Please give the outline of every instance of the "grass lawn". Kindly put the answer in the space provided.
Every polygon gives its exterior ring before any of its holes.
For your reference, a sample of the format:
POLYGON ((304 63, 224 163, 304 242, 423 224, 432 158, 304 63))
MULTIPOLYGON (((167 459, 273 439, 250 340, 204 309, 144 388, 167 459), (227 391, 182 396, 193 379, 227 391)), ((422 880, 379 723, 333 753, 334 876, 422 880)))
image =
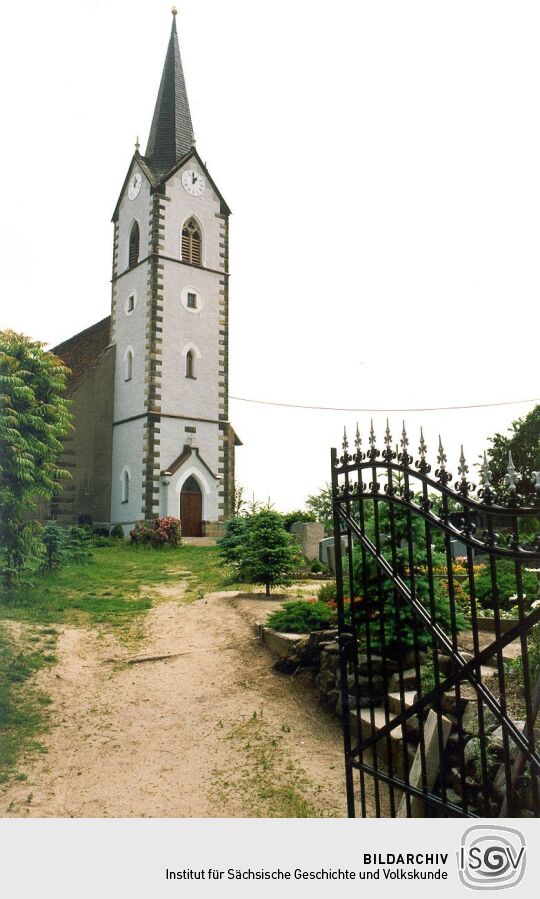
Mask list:
POLYGON ((188 581, 188 589, 181 597, 181 602, 189 602, 209 592, 231 587, 229 572, 219 557, 217 547, 186 546, 160 551, 117 543, 92 549, 92 561, 84 564, 73 564, 59 571, 36 576, 33 586, 0 594, 0 784, 13 774, 18 756, 24 751, 42 749, 37 736, 47 727, 49 697, 35 687, 31 678, 39 669, 56 661, 54 653, 58 633, 57 625, 113 626, 120 640, 132 641, 141 636, 145 612, 161 599, 159 587, 188 581))
POLYGON ((34 586, 0 594, 0 618, 43 623, 66 623, 84 625, 102 622, 118 625, 126 624, 131 618, 148 610, 159 594, 156 588, 188 579, 189 587, 183 601, 189 601, 209 591, 223 589, 228 573, 219 557, 217 547, 186 546, 162 551, 121 544, 93 548, 93 559, 87 563, 70 565, 60 570, 36 577, 34 586))

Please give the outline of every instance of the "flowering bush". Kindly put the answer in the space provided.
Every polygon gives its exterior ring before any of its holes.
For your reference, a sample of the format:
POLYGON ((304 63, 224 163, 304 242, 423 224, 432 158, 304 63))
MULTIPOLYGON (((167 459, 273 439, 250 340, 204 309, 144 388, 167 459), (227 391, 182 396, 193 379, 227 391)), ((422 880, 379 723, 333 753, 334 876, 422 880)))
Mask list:
POLYGON ((140 520, 130 532, 130 538, 132 543, 136 545, 144 545, 156 548, 169 547, 176 547, 180 545, 181 541, 181 522, 175 518, 171 516, 157 519, 150 525, 140 520))

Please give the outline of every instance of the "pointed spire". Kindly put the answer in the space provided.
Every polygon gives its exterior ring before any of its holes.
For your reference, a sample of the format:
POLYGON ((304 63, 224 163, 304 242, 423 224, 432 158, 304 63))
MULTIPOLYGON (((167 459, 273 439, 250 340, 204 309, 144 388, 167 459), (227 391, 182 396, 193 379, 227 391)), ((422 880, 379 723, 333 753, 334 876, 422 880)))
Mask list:
POLYGON ((163 175, 190 151, 195 142, 179 47, 176 26, 176 7, 172 7, 173 18, 171 32, 145 156, 158 175, 163 175))

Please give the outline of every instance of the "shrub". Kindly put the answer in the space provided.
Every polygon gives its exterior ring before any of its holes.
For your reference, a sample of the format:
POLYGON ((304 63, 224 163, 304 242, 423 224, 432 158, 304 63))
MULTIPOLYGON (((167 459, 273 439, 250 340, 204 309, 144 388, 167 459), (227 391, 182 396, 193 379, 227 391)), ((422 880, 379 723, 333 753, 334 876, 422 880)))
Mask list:
MULTIPOLYGON (((394 652, 400 655, 416 644, 422 650, 431 645, 431 634, 407 601, 396 592, 391 580, 383 576, 379 588, 379 576, 376 561, 366 552, 365 568, 360 547, 356 546, 353 551, 353 566, 355 593, 363 594, 355 615, 359 628, 359 637, 364 640, 368 631, 372 648, 378 651, 394 652), (383 622, 383 634, 381 638, 381 615, 383 622)), ((411 522, 413 541, 413 562, 415 578, 416 599, 422 603, 431 617, 431 609, 429 581, 426 575, 427 561, 425 546, 425 524, 419 517, 413 517, 411 522)), ((407 535, 407 516, 405 510, 395 507, 394 517, 396 574, 407 584, 409 580, 409 556, 405 539, 407 535)), ((451 625, 451 609, 447 590, 440 580, 435 580, 433 602, 433 620, 448 632, 451 625)), ((379 511, 379 524, 381 543, 385 556, 390 557, 391 531, 388 506, 381 504, 379 511)), ((456 608, 456 625, 458 630, 465 629, 466 621, 456 608)), ((433 555, 433 565, 441 564, 445 559, 433 555)))
POLYGON ((170 516, 156 519, 151 525, 147 525, 144 521, 139 521, 130 532, 130 537, 132 544, 150 546, 156 548, 168 547, 173 548, 179 546, 181 542, 181 522, 175 518, 170 516))
POLYGON ((56 521, 50 521, 43 527, 42 539, 45 549, 45 557, 42 567, 47 570, 58 569, 72 562, 86 562, 91 558, 90 546, 91 536, 86 528, 74 526, 64 530, 56 521))
POLYGON ((322 563, 317 559, 316 559, 311 562, 310 569, 311 573, 322 573, 324 569, 324 567, 322 563))
POLYGON ((68 562, 67 543, 66 535, 64 529, 55 521, 48 521, 43 528, 42 538, 46 553, 45 558, 43 563, 43 567, 49 570, 57 569, 68 562))
MULTIPOLYGON (((517 593, 517 589, 514 562, 505 560, 496 561, 497 583, 499 598, 499 604, 502 609, 509 610, 512 606, 511 597, 517 593)), ((490 568, 487 564, 475 578, 475 591, 477 601, 483 609, 494 609, 493 593, 490 572, 490 568)), ((523 592, 527 598, 527 604, 537 598, 539 590, 538 577, 536 573, 522 569, 522 578, 523 592)), ((467 582, 462 585, 465 592, 469 595, 469 587, 467 582)))
POLYGON ((320 586, 317 595, 318 599, 323 602, 328 602, 335 601, 337 596, 337 586, 335 581, 330 581, 320 586))
POLYGON ((98 537, 109 538, 109 529, 103 526, 99 526, 92 529, 92 534, 94 537, 98 537))
POLYGON ((112 528, 110 534, 111 538, 118 539, 124 539, 124 534, 123 527, 119 524, 115 524, 112 528))
POLYGON ((285 602, 282 608, 271 613, 267 621, 268 626, 282 632, 299 633, 308 633, 314 631, 327 629, 335 626, 337 621, 337 612, 326 603, 315 599, 306 601, 298 600, 285 602))

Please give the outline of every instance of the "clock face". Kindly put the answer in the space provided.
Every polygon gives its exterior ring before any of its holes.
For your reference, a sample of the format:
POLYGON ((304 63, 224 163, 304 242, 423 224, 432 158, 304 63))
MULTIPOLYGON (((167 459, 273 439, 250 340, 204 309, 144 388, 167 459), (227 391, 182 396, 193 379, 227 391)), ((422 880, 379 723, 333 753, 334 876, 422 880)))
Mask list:
POLYGON ((197 172, 193 170, 186 170, 182 175, 182 183, 185 190, 192 196, 201 196, 205 189, 205 183, 203 177, 197 172))
POLYGON ((131 201, 136 198, 140 191, 142 182, 142 178, 140 173, 136 172, 132 176, 129 183, 128 192, 128 196, 131 201))

